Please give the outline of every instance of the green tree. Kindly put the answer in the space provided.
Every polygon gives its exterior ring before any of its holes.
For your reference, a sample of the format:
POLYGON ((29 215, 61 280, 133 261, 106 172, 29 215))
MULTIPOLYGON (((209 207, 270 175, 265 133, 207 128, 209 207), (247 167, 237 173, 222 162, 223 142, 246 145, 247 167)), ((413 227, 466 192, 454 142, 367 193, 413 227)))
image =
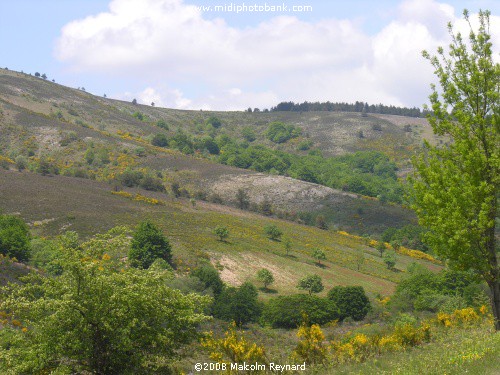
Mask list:
POLYGON ((262 308, 258 300, 258 292, 255 286, 249 282, 245 282, 239 288, 229 287, 225 288, 221 294, 217 299, 214 306, 214 316, 227 321, 234 321, 238 326, 242 326, 247 323, 257 321, 260 316, 262 308))
POLYGON ((213 230, 214 234, 218 237, 219 241, 224 242, 229 236, 229 231, 227 227, 225 226, 218 226, 213 230))
POLYGON ((385 252, 386 248, 384 243, 383 241, 379 241, 376 246, 376 248, 379 252, 380 253, 380 257, 382 257, 384 252, 385 252))
POLYGON ((265 305, 262 312, 262 322, 269 325, 274 328, 295 328, 300 324, 303 319, 303 313, 307 314, 310 324, 325 324, 340 318, 340 312, 336 305, 331 300, 313 295, 300 294, 287 295, 271 298, 265 305))
POLYGON ((358 272, 359 271, 361 267, 365 262, 365 255, 363 249, 360 248, 356 250, 355 259, 357 267, 358 272))
POLYGON ((25 261, 29 259, 30 255, 30 240, 31 238, 28 227, 22 219, 16 216, 10 215, 0 215, 0 254, 1 254, 16 258, 21 261, 25 261))
POLYGON ((394 269, 397 259, 396 252, 392 250, 388 251, 385 251, 383 255, 383 259, 384 263, 386 263, 388 269, 394 269))
POLYGON ((145 221, 140 223, 133 235, 130 251, 128 256, 130 264, 135 267, 147 269, 157 258, 163 259, 170 264, 172 264, 171 246, 168 240, 157 226, 153 223, 149 221, 145 221))
POLYGON ((363 287, 359 286, 337 286, 328 291, 328 298, 340 309, 341 319, 349 317, 356 321, 362 320, 367 314, 370 311, 371 307, 369 300, 364 291, 363 287))
POLYGON ((314 248, 312 253, 312 257, 317 260, 319 265, 321 265, 321 261, 324 260, 322 261, 326 260, 326 255, 323 250, 322 250, 318 248, 314 248))
POLYGON ((292 247, 292 243, 290 239, 288 238, 286 238, 283 242, 283 247, 284 245, 286 255, 288 256, 290 251, 292 247))
POLYGON ((324 287, 322 283, 321 277, 318 275, 310 275, 305 277, 300 280, 297 286, 297 288, 303 290, 308 291, 309 295, 323 291, 324 287))
POLYGON ((219 272, 214 267, 208 264, 199 267, 192 271, 191 275, 197 278, 204 284, 206 288, 212 289, 214 297, 218 297, 223 290, 224 284, 220 277, 219 272))
POLYGON ((166 286, 166 282, 173 277, 168 271, 141 270, 123 267, 121 262, 116 263, 104 255, 96 259, 79 249, 65 249, 61 263, 63 271, 59 277, 45 277, 39 273, 33 273, 23 279, 23 283, 14 283, 2 289, 1 310, 12 312, 12 318, 23 323, 27 330, 5 327, 1 330, 9 330, 12 338, 7 347, 0 348, 0 359, 12 373, 20 374, 47 373, 137 374, 168 370, 169 362, 178 355, 178 349, 200 335, 198 325, 209 318, 202 312, 210 301, 210 297, 193 294, 185 295, 166 286))
POLYGON ((283 233, 276 225, 272 224, 273 225, 267 225, 264 227, 264 231, 265 233, 268 237, 269 238, 275 241, 279 241, 281 238, 283 233))
MULTIPOLYGON (((468 42, 449 25, 452 42, 447 52, 439 47, 437 56, 432 56, 424 50, 423 54, 433 65, 441 86, 439 93, 434 85, 430 99, 433 114, 428 118, 435 134, 448 137, 451 141, 441 148, 425 144, 426 152, 414 161, 414 170, 412 198, 414 207, 422 225, 430 229, 426 236, 426 240, 436 253, 450 260, 450 265, 458 269, 474 269, 488 285, 492 296, 491 303, 496 330, 500 330, 500 272, 498 260, 498 238, 495 233, 498 222, 498 200, 500 193, 500 64, 494 62, 492 48, 489 19, 490 13, 481 11, 479 15, 479 28, 476 32, 470 25, 468 42)), ((465 20, 471 25, 468 12, 464 11, 465 20)))
POLYGON ((267 289, 268 285, 272 284, 274 281, 274 277, 271 271, 267 270, 269 269, 261 268, 257 273, 257 279, 264 284, 264 288, 267 289))

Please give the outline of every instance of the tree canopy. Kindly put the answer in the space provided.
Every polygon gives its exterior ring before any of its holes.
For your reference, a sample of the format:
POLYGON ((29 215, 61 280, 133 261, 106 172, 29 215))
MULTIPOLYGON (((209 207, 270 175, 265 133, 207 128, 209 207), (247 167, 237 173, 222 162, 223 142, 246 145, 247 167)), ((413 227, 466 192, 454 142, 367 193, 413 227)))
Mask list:
MULTIPOLYGON (((22 284, 11 284, 1 290, 1 310, 12 313, 12 322, 17 321, 17 325, 2 327, 15 337, 7 348, 0 348, 0 358, 16 373, 71 373, 126 374, 150 373, 159 369, 166 369, 179 348, 198 336, 197 325, 208 318, 201 312, 211 302, 209 297, 192 294, 184 295, 179 291, 167 287, 166 282, 174 276, 168 271, 153 269, 143 270, 125 267, 121 261, 114 261, 106 252, 98 257, 94 251, 85 251, 80 247, 63 248, 60 264, 63 272, 57 277, 46 277, 39 273, 33 273, 25 277, 22 284)), ((102 243, 98 241, 86 247, 98 251, 102 243)))
POLYGON ((450 141, 442 148, 425 143, 425 152, 414 160, 415 172, 412 181, 413 208, 417 211, 421 224, 431 229, 425 237, 436 253, 449 260, 451 266, 461 270, 473 269, 488 283, 492 296, 492 308, 495 318, 496 329, 500 331, 500 274, 498 262, 498 239, 495 233, 498 220, 498 205, 500 178, 500 65, 494 62, 490 31, 489 12, 479 12, 479 27, 477 31, 472 28, 468 12, 464 10, 464 16, 470 27, 468 42, 449 25, 452 42, 447 51, 440 47, 435 57, 424 51, 423 55, 431 62, 441 86, 439 90, 433 85, 430 99, 433 115, 428 118, 435 134, 448 137, 450 141))

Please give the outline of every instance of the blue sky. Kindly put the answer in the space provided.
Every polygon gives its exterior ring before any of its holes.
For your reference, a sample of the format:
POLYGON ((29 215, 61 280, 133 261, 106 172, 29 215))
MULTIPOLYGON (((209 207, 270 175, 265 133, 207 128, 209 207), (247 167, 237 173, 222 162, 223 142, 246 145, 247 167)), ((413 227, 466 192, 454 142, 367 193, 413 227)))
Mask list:
POLYGON ((236 4, 279 5, 284 1, 166 0, 115 0, 110 12, 110 1, 95 0, 9 1, 0 1, 0 66, 20 71, 45 73, 58 82, 73 87, 84 86, 90 92, 128 100, 135 97, 146 104, 152 101, 164 106, 180 108, 237 109, 251 107, 269 107, 282 100, 320 100, 347 101, 360 100, 400 105, 419 106, 425 103, 432 72, 426 61, 420 57, 421 49, 447 44, 445 21, 457 21, 458 28, 461 9, 468 8, 472 13, 481 8, 491 10, 495 41, 500 42, 500 24, 500 2, 492 0, 439 2, 430 0, 382 1, 353 0, 349 1, 285 0, 286 5, 309 5, 314 11, 293 14, 200 12, 188 5, 206 6, 236 4))

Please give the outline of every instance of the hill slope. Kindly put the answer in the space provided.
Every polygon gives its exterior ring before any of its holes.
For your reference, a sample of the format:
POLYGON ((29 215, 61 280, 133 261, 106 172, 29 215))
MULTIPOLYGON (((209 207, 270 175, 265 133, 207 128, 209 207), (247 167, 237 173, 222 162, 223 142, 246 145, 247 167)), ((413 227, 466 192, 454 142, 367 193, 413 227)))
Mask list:
POLYGON ((408 158, 420 141, 419 132, 424 132, 427 126, 421 119, 401 118, 397 116, 362 117, 358 114, 325 112, 313 113, 278 112, 264 113, 184 111, 138 105, 99 97, 24 74, 2 70, 0 74, 0 154, 15 157, 18 153, 32 154, 34 158, 46 156, 57 161, 60 171, 89 168, 85 162, 85 152, 91 147, 104 148, 114 155, 114 164, 122 155, 130 160, 110 172, 103 167, 93 178, 105 180, 112 173, 119 173, 130 166, 149 168, 153 173, 162 172, 167 184, 177 181, 193 195, 200 190, 207 195, 218 193, 225 203, 234 203, 238 188, 247 188, 252 203, 257 204, 267 197, 278 210, 310 222, 321 212, 333 226, 362 234, 379 234, 389 226, 399 227, 416 221, 413 213, 400 207, 381 203, 375 200, 280 176, 268 176, 215 163, 200 156, 189 156, 176 151, 150 146, 151 136, 166 131, 155 124, 161 119, 167 124, 171 135, 177 127, 188 134, 203 135, 206 130, 202 126, 210 116, 216 115, 223 123, 220 133, 242 140, 242 129, 249 126, 256 132, 256 141, 268 147, 301 154, 307 152, 296 150, 296 143, 274 144, 265 138, 265 130, 271 121, 280 121, 300 126, 316 148, 329 155, 361 150, 381 150, 388 153, 402 166, 406 166, 408 158), (411 132, 403 131, 406 119, 415 129, 411 132), (361 129, 365 136, 361 139, 356 135, 361 129), (138 156, 134 155, 140 149, 145 150, 138 156), (374 130, 374 125, 379 125, 381 130, 374 130))
MULTIPOLYGON (((0 206, 5 213, 18 214, 29 222, 35 232, 41 235, 55 235, 67 230, 74 230, 86 236, 105 231, 117 225, 134 225, 147 218, 159 224, 174 245, 174 256, 181 271, 197 265, 201 259, 205 258, 222 267, 222 275, 227 282, 237 285, 246 280, 255 281, 255 272, 264 266, 275 272, 276 282, 273 286, 279 293, 290 293, 296 291, 295 286, 300 278, 308 274, 317 273, 323 278, 326 289, 335 285, 363 285, 369 293, 389 295, 408 264, 414 261, 421 262, 431 269, 439 269, 435 264, 400 255, 395 271, 389 271, 375 249, 367 246, 365 241, 330 231, 325 231, 287 221, 269 218, 255 214, 205 202, 199 202, 194 206, 187 200, 170 198, 158 193, 148 193, 147 197, 160 199, 162 204, 151 204, 141 200, 134 200, 129 197, 112 194, 112 187, 105 183, 61 176, 44 176, 26 172, 0 171, 0 206), (270 240, 264 235, 263 227, 273 223, 283 230, 284 237, 292 241, 291 255, 286 257, 283 242, 270 240), (226 225, 231 232, 227 242, 218 241, 211 231, 218 225, 226 225), (328 255, 323 267, 319 267, 311 256, 312 250, 318 246, 328 255), (366 259, 358 272, 355 259, 358 251, 363 251, 366 259)), ((127 189, 128 193, 135 194, 139 190, 127 189)))

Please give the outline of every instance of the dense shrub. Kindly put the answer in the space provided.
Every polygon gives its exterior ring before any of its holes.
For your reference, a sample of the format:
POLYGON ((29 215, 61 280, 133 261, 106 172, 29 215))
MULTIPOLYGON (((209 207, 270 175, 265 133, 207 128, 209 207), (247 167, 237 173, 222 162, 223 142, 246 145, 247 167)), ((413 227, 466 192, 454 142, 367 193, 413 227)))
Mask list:
POLYGON ((192 271, 191 274, 194 277, 198 278, 205 286, 205 288, 212 290, 214 296, 217 297, 223 290, 224 284, 220 277, 219 272, 213 267, 209 264, 206 264, 192 271))
POLYGON ((222 126, 222 124, 221 120, 214 116, 211 116, 207 119, 206 124, 209 125, 210 125, 214 127, 214 128, 218 128, 222 126))
POLYGON ((250 322, 254 322, 258 320, 261 313, 262 307, 257 298, 259 293, 253 284, 247 282, 238 287, 239 288, 229 287, 225 288, 215 301, 214 308, 214 316, 220 319, 228 321, 234 321, 239 327, 250 322))
POLYGON ((340 312, 336 305, 328 299, 310 295, 302 294, 280 296, 269 300, 264 307, 261 320, 263 324, 267 324, 275 328, 297 328, 301 323, 303 319, 303 313, 307 314, 310 324, 324 324, 340 318, 340 312))
POLYGON ((161 192, 165 191, 165 188, 161 179, 150 175, 147 175, 142 178, 141 178, 139 182, 139 186, 146 190, 152 191, 156 191, 161 192))
POLYGON ((371 308, 370 301, 366 295, 362 286, 337 286, 328 291, 328 298, 340 309, 340 318, 343 319, 350 317, 356 321, 363 320, 371 308))
POLYGON ((297 137, 301 135, 302 131, 301 129, 292 125, 286 125, 281 122, 272 122, 268 127, 266 131, 266 137, 271 141, 275 143, 283 143, 289 140, 289 139, 297 137))
POLYGON ((393 299, 391 303, 396 307, 404 311, 418 310, 436 312, 443 310, 452 310, 462 308, 468 306, 478 307, 486 303, 487 305, 488 297, 485 288, 477 279, 476 275, 469 271, 458 271, 447 269, 435 273, 420 265, 415 263, 408 267, 408 272, 398 285, 393 299))
POLYGON ((283 234, 282 230, 277 227, 276 225, 272 224, 270 225, 266 225, 264 228, 264 232, 268 238, 269 238, 276 241, 280 240, 283 234))
POLYGON ((11 215, 0 215, 0 253, 7 256, 14 257, 21 261, 25 261, 29 259, 30 255, 30 236, 29 229, 25 222, 19 217, 11 215))
POLYGON ((165 134, 161 133, 159 133, 154 135, 151 141, 151 143, 153 146, 162 147, 167 147, 168 145, 168 140, 165 134))
POLYGON ((128 258, 131 265, 135 267, 147 269, 157 258, 163 259, 169 263, 173 262, 172 261, 171 246, 168 240, 156 225, 149 221, 145 221, 140 223, 133 236, 128 258))
POLYGON ((125 171, 118 176, 118 180, 125 186, 130 187, 139 186, 140 182, 143 177, 144 176, 142 172, 133 170, 128 168, 125 171))

